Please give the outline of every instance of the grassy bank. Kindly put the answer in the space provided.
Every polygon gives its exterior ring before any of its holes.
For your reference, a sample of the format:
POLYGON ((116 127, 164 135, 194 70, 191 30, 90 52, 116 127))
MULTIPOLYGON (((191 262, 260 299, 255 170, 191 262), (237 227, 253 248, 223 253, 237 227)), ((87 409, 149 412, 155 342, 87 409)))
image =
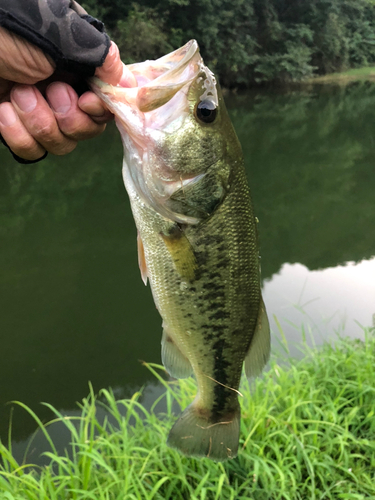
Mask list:
POLYGON ((331 73, 326 75, 313 78, 306 79, 303 83, 307 83, 309 84, 313 83, 326 84, 334 84, 345 85, 352 82, 360 80, 367 80, 375 82, 375 66, 369 67, 363 67, 349 70, 344 72, 336 73, 331 73))
POLYGON ((239 457, 225 463, 215 463, 206 458, 199 460, 186 458, 165 445, 167 434, 175 418, 171 410, 175 399, 182 408, 190 402, 196 390, 193 379, 169 383, 164 382, 161 367, 147 365, 166 386, 165 396, 167 410, 164 415, 156 415, 153 409, 149 412, 137 401, 139 394, 128 400, 116 401, 111 392, 103 390, 96 399, 92 393, 82 404, 82 415, 77 419, 65 418, 55 409, 56 420, 61 420, 71 433, 72 448, 69 455, 59 456, 45 426, 38 422, 50 445, 50 465, 41 468, 15 463, 10 446, 0 445, 0 452, 4 464, 0 471, 0 499, 15 500, 58 500, 193 499, 273 500, 280 499, 366 499, 375 497, 375 336, 367 330, 365 342, 341 339, 333 347, 327 344, 320 351, 310 351, 305 359, 283 366, 272 360, 270 370, 249 389, 243 384, 241 439, 239 457), (99 422, 96 415, 98 406, 105 406, 109 417, 99 422))

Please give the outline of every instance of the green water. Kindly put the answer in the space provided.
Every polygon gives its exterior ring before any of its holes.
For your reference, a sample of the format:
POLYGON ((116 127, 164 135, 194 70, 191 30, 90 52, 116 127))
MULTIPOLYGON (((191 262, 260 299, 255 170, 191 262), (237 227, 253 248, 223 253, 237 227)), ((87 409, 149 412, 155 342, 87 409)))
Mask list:
MULTIPOLYGON (((19 400, 27 404, 43 418, 49 418, 48 411, 38 403, 46 401, 68 412, 88 393, 88 380, 96 389, 111 386, 121 395, 129 395, 152 378, 139 360, 160 362, 161 320, 154 306, 149 288, 144 288, 137 265, 136 232, 121 176, 122 147, 116 128, 111 125, 101 137, 81 144, 70 156, 61 158, 49 156, 47 160, 33 166, 15 165, 4 148, 0 150, 0 333, 1 337, 0 390, 0 437, 6 439, 10 410, 9 401, 19 400)), ((306 322, 319 343, 335 328, 355 337, 362 335, 355 321, 369 325, 375 309, 375 105, 375 86, 366 83, 345 88, 318 88, 284 94, 254 93, 227 97, 228 106, 244 150, 251 189, 260 227, 264 295, 270 317, 276 314, 294 348, 300 340, 299 325, 306 322)), ((13 417, 13 435, 16 441, 24 439, 36 428, 34 422, 16 407, 13 417)))

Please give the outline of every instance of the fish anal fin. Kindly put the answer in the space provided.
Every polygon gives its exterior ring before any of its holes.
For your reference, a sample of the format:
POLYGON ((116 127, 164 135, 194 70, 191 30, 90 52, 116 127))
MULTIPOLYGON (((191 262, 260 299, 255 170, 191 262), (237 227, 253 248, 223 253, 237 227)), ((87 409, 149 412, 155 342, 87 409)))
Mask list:
POLYGON ((146 286, 147 284, 147 277, 148 279, 147 267, 145 257, 144 248, 142 240, 138 231, 137 238, 138 259, 139 268, 141 273, 142 282, 143 281, 146 286))
POLYGON ((161 233, 161 236, 172 258, 175 269, 183 279, 192 282, 195 278, 197 264, 196 257, 192 246, 184 232, 176 224, 168 235, 161 233))
POLYGON ((262 297, 260 303, 257 323, 249 349, 249 350, 245 359, 245 369, 246 377, 249 378, 260 375, 269 358, 270 352, 270 327, 265 306, 262 297))
POLYGON ((239 441, 240 419, 240 409, 239 404, 235 410, 217 419, 206 418, 195 400, 187 407, 171 429, 168 437, 167 444, 188 456, 208 457, 216 461, 222 461, 233 458, 237 455, 239 441))
POLYGON ((165 327, 163 331, 162 342, 162 353, 161 351, 162 362, 165 368, 172 377, 179 378, 186 378, 190 376, 193 372, 192 367, 188 359, 184 356, 175 343, 172 338, 167 332, 165 327))

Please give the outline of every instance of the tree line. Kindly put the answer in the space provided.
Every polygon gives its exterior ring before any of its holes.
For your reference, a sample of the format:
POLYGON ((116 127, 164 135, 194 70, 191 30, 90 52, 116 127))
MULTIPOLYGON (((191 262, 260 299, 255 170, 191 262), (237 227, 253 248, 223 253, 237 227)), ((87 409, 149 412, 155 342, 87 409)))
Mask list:
POLYGON ((108 31, 120 48, 125 63, 156 58, 182 45, 192 38, 197 40, 206 63, 219 77, 223 85, 229 87, 241 86, 248 87, 256 84, 283 83, 302 80, 316 74, 320 75, 375 63, 375 0, 139 0, 135 4, 121 0, 85 0, 84 7, 93 15, 104 21, 108 31))

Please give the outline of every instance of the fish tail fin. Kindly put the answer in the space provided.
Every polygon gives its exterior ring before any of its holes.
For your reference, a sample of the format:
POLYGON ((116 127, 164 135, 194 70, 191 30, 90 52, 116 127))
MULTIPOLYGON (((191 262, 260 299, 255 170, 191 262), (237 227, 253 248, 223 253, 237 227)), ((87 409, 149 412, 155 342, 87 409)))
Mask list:
POLYGON ((238 451, 240 424, 240 406, 226 415, 222 415, 216 419, 205 417, 204 412, 200 410, 195 401, 187 407, 172 428, 169 434, 167 444, 172 447, 177 449, 187 456, 205 456, 217 461, 222 461, 236 456, 238 451))

